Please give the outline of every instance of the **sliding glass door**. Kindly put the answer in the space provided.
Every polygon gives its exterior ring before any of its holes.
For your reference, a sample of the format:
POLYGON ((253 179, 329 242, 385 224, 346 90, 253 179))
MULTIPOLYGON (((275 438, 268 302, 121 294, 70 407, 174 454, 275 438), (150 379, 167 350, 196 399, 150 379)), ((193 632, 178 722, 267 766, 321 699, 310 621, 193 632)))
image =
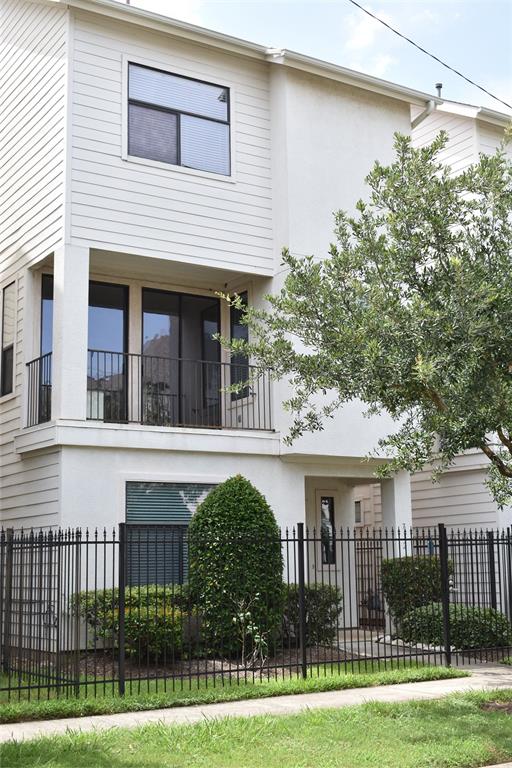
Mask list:
POLYGON ((128 289, 124 286, 90 281, 89 288, 88 340, 88 418, 103 421, 123 422, 128 420, 127 398, 128 394, 127 327, 128 299, 128 289))
POLYGON ((212 337, 220 328, 220 301, 213 298, 149 289, 143 289, 142 364, 142 421, 149 424, 193 426, 220 426, 220 390, 221 386, 220 365, 220 345, 212 337))

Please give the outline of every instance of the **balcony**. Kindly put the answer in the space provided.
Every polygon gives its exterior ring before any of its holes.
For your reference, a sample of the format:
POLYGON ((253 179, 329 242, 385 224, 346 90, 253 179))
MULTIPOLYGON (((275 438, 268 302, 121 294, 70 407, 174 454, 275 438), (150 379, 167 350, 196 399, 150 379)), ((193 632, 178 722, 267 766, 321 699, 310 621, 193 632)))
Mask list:
MULTIPOLYGON (((253 430, 272 430, 270 379, 268 371, 240 362, 222 362, 153 356, 97 350, 89 350, 87 372, 87 418, 93 421, 118 424, 142 424, 147 426, 253 430), (242 383, 240 391, 235 392, 227 391, 231 384, 242 383)), ((51 353, 28 363, 28 410, 27 427, 50 421, 51 416, 51 353)))

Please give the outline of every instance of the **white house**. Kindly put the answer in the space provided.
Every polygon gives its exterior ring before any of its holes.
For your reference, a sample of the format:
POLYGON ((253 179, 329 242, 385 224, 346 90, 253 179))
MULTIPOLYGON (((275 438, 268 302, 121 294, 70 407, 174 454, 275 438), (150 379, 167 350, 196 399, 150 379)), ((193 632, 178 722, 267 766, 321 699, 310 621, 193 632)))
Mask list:
MULTIPOLYGON (((238 472, 250 479, 268 498, 282 527, 302 520, 319 527, 322 509, 336 526, 353 524, 359 517, 357 488, 372 481, 375 464, 361 461, 391 426, 386 415, 366 420, 358 403, 346 407, 323 433, 305 436, 290 448, 282 442, 288 425, 280 404, 286 395, 286 383, 272 384, 265 370, 254 374, 252 385, 237 395, 226 394, 224 386, 247 375, 249 360, 228 358, 211 336, 216 330, 231 336, 244 333, 237 314, 218 298, 218 291, 238 291, 253 305, 280 285, 280 249, 286 244, 294 253, 326 253, 332 234, 332 210, 351 207, 364 192, 363 179, 375 160, 390 162, 394 131, 410 132, 411 106, 421 113, 434 97, 285 50, 273 50, 107 0, 0 0, 0 151, 1 441, 2 461, 1 520, 2 526, 114 526, 121 522, 186 522, 209 487, 238 472)), ((379 520, 389 525, 411 524, 410 481, 404 472, 370 490, 378 496, 379 520)))

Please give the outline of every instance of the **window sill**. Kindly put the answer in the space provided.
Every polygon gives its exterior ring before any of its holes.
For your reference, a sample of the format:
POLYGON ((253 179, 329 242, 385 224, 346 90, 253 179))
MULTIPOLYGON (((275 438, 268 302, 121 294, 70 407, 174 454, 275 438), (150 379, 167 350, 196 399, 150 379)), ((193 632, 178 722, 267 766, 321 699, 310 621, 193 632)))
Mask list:
POLYGON ((10 393, 0 396, 0 405, 15 399, 19 396, 18 395, 15 391, 10 393))
POLYGON ((133 156, 123 153, 122 160, 126 162, 162 169, 171 174, 178 174, 217 181, 227 184, 236 184, 236 180, 233 173, 229 176, 171 164, 136 156, 133 156))

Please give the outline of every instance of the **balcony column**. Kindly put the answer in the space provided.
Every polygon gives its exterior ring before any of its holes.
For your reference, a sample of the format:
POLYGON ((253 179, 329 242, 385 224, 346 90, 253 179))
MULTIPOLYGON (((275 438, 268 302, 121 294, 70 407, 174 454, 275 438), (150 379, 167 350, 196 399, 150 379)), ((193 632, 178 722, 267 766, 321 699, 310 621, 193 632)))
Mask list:
POLYGON ((88 328, 89 264, 89 248, 67 244, 54 252, 54 296, 52 386, 52 418, 57 419, 69 419, 83 421, 87 418, 87 350, 88 328))
POLYGON ((398 471, 391 479, 381 481, 381 488, 382 512, 382 528, 394 529, 396 531, 405 527, 408 532, 412 525, 411 489, 409 472, 403 471, 398 471))

